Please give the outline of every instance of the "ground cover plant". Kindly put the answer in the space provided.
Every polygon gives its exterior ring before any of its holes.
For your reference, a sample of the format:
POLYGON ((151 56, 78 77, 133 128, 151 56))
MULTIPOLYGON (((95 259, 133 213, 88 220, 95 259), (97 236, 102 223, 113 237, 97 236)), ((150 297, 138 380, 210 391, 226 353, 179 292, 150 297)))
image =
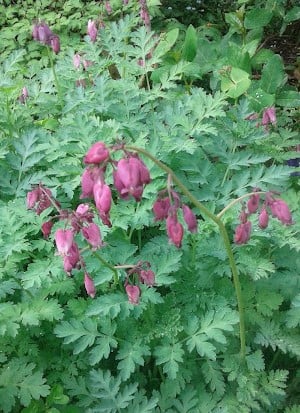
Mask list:
MULTIPOLYGON (((299 17, 299 6, 279 1, 273 5, 241 1, 225 9, 221 27, 201 21, 190 24, 169 17, 169 11, 157 1, 65 2, 28 2, 29 12, 22 25, 12 19, 23 14, 18 1, 7 6, 4 35, 7 41, 0 69, 1 140, 0 153, 0 349, 0 410, 6 413, 148 412, 209 413, 261 412, 296 413, 300 411, 299 376, 300 341, 299 174, 299 93, 282 56, 263 46, 274 17, 282 32, 299 17), (21 32, 12 34, 16 23, 21 32)), ((208 5, 207 19, 213 11, 208 5)))

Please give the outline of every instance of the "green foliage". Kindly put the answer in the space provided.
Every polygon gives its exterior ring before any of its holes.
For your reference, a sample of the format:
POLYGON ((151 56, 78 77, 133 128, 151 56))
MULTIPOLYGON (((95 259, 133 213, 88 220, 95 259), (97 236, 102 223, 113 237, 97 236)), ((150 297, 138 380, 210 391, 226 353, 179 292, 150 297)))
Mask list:
MULTIPOLYGON (((298 89, 289 83, 283 58, 263 46, 264 34, 278 15, 281 32, 300 15, 297 5, 286 10, 284 1, 262 2, 238 1, 223 9, 222 23, 206 25, 219 22, 218 2, 204 2, 203 22, 193 18, 189 26, 168 20, 159 34, 161 14, 169 12, 156 1, 147 1, 154 31, 148 30, 140 22, 138 1, 130 1, 126 7, 121 0, 110 1, 114 12, 109 16, 98 1, 25 1, 5 2, 0 8, 1 42, 7 49, 1 54, 0 81, 0 381, 0 410, 6 413, 77 413, 81 412, 176 413, 248 413, 252 412, 297 413, 299 409, 299 338, 300 300, 299 185, 285 161, 298 157, 297 111, 300 99, 298 89), (141 202, 120 199, 113 187, 113 165, 107 165, 106 179, 112 190, 111 227, 105 227, 96 216, 105 245, 93 252, 76 234, 83 259, 82 268, 74 270, 72 278, 64 273, 61 256, 54 254, 54 233, 66 223, 57 219, 49 239, 42 239, 41 225, 58 214, 54 205, 38 215, 26 208, 26 193, 41 182, 50 189, 63 210, 75 210, 81 202, 81 175, 84 169, 82 158, 92 144, 100 140, 108 146, 123 143, 145 149, 172 169, 186 188, 214 214, 218 214, 232 202, 259 187, 263 191, 277 191, 276 197, 284 198, 292 211, 293 225, 284 225, 272 216, 266 230, 259 229, 257 214, 251 214, 252 232, 248 244, 232 246, 240 278, 246 326, 246 360, 240 356, 240 318, 226 249, 216 226, 206 215, 201 213, 159 167, 141 155, 150 172, 151 182, 145 188, 141 202), (189 234, 181 212, 177 216, 184 227, 183 247, 178 249, 167 240, 166 223, 154 221, 152 207, 157 194, 168 185, 179 194, 182 203, 190 205, 197 216, 199 232, 189 234), (31 40, 31 23, 36 17, 45 20, 60 37, 62 51, 55 57, 45 46, 31 40), (139 305, 129 303, 125 290, 131 268, 139 262, 148 262, 156 275, 153 288, 140 283, 138 274, 132 273, 129 280, 141 286, 139 305), (88 19, 105 20, 105 27, 99 27, 97 41, 93 44, 85 34, 88 19), (261 123, 263 110, 276 105, 277 122, 264 127, 261 123), (95 284, 96 298, 87 297, 83 283, 83 272, 88 271, 95 284), (74 52, 93 63, 85 69, 72 67, 74 52), (25 85, 30 96, 22 103, 20 97, 25 85)), ((232 242, 242 203, 248 201, 247 197, 221 213, 225 228, 232 242)), ((179 3, 173 1, 174 14, 179 3)), ((118 159, 119 151, 111 157, 118 159)))

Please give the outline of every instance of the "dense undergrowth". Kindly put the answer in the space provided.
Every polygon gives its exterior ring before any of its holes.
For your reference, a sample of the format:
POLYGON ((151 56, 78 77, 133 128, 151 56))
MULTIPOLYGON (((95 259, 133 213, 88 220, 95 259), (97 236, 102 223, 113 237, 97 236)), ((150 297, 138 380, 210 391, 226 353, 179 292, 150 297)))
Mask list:
POLYGON ((197 2, 121 1, 21 1, 7 2, 1 3, 0 134, 0 410, 6 413, 150 412, 179 413, 244 413, 257 412, 300 413, 300 347, 299 168, 299 95, 297 77, 289 77, 298 67, 296 50, 293 68, 287 66, 285 60, 264 43, 271 32, 284 34, 299 18, 300 8, 293 2, 275 1, 202 2, 197 2), (81 255, 70 272, 64 270, 71 251, 57 237, 73 231, 81 255), (163 199, 170 204, 159 220, 153 205, 163 199), (43 31, 31 33, 44 20, 52 34, 43 31), (102 235, 89 235, 91 219, 102 235), (102 142, 100 154, 89 150, 97 142, 102 142), (92 215, 77 217, 82 209, 92 215), (138 161, 133 173, 128 165, 138 161), (103 200, 103 188, 111 194, 103 200))

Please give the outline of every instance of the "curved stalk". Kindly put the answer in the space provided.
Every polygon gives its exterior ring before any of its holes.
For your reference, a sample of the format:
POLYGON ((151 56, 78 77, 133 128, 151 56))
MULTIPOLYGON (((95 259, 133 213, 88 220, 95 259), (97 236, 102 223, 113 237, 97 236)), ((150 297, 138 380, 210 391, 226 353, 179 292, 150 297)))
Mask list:
POLYGON ((240 347, 240 354, 242 359, 244 359, 246 351, 245 328, 244 306, 243 304, 241 286, 237 268, 228 234, 224 225, 219 216, 212 213, 200 202, 193 195, 179 179, 169 167, 157 159, 150 153, 144 149, 135 147, 130 145, 125 145, 125 149, 140 153, 144 155, 151 160, 171 177, 173 181, 181 191, 190 201, 195 206, 199 209, 199 211, 215 222, 219 229, 221 236, 222 236, 229 261, 229 264, 231 269, 236 296, 239 315, 239 325, 240 347))
POLYGON ((217 214, 217 217, 220 218, 224 215, 227 210, 228 210, 233 206, 238 203, 242 200, 247 198, 253 195, 257 194, 261 195, 267 193, 263 191, 255 191, 257 192, 253 192, 245 194, 236 199, 231 202, 221 211, 217 214))

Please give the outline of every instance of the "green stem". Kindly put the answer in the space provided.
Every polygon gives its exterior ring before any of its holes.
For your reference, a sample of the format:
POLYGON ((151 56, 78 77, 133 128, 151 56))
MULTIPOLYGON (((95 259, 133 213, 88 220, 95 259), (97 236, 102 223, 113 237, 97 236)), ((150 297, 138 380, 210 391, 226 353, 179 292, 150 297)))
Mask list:
POLYGON ((144 149, 125 145, 125 149, 134 151, 144 155, 155 163, 159 167, 171 176, 172 180, 186 197, 205 215, 213 221, 218 227, 223 240, 228 257, 233 279, 236 296, 239 315, 239 322, 240 350, 241 358, 244 359, 246 351, 245 328, 244 306, 243 304, 241 286, 237 268, 227 231, 223 223, 219 217, 211 212, 200 202, 193 195, 177 177, 169 167, 154 157, 154 156, 144 149))
POLYGON ((57 76, 55 68, 53 59, 53 55, 49 48, 50 47, 47 47, 47 51, 50 63, 50 64, 52 71, 54 79, 54 81, 56 88, 60 103, 62 103, 62 95, 60 87, 57 76))
POLYGON ((261 191, 255 191, 257 192, 253 192, 245 194, 229 203, 222 211, 217 214, 217 217, 220 218, 224 215, 227 210, 228 210, 233 206, 238 203, 242 200, 256 194, 264 194, 267 192, 261 191))
POLYGON ((119 279, 117 269, 108 262, 96 251, 94 253, 96 257, 104 266, 108 268, 113 272, 114 276, 114 284, 117 285, 119 281, 119 279))

